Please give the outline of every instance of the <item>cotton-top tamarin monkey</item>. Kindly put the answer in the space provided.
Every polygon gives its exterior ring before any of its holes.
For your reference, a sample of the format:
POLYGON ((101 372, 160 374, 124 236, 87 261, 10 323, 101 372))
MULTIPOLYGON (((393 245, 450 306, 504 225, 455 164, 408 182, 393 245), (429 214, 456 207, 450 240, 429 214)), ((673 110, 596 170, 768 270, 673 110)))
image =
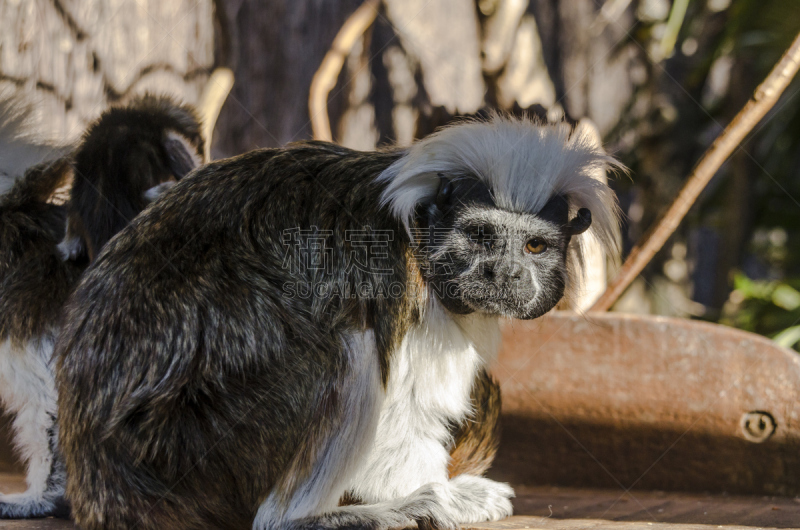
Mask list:
POLYGON ((511 515, 511 487, 468 472, 449 478, 450 425, 462 423, 471 411, 470 393, 478 373, 495 357, 499 342, 498 319, 535 319, 553 308, 575 277, 585 230, 612 246, 617 217, 613 191, 589 175, 594 169, 617 164, 571 128, 497 116, 447 127, 406 149, 364 153, 325 143, 309 142, 256 151, 207 165, 176 184, 105 247, 72 296, 56 348, 61 442, 67 471, 67 492, 77 524, 84 529, 189 529, 212 528, 299 529, 392 528, 414 523, 445 529, 511 515))
POLYGON ((134 99, 128 106, 109 109, 89 127, 79 147, 72 152, 51 146, 49 151, 26 126, 24 110, 1 112, 14 106, 22 110, 18 101, 7 99, 0 103, 0 171, 5 167, 14 186, 0 198, 0 400, 14 416, 14 441, 27 468, 27 491, 20 494, 0 494, 0 518, 26 518, 69 514, 64 498, 64 471, 56 453, 56 391, 51 361, 54 340, 62 321, 62 307, 84 270, 102 246, 169 185, 193 169, 203 159, 203 143, 193 109, 178 105, 168 98, 148 95, 134 99), (67 204, 54 204, 53 197, 72 183, 67 204), (52 161, 30 165, 48 155, 56 155, 52 161))

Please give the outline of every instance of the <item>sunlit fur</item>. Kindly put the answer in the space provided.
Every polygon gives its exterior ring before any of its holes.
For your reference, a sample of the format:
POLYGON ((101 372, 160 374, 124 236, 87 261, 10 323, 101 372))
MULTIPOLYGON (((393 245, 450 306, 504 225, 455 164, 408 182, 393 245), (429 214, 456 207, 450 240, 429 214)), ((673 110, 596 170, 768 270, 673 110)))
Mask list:
POLYGON ((60 433, 67 472, 67 491, 77 523, 87 529, 140 529, 253 528, 258 530, 387 529, 412 523, 444 529, 506 517, 512 513, 512 487, 474 474, 449 475, 452 427, 476 415, 470 394, 484 369, 494 360, 500 343, 500 316, 533 318, 554 307, 565 291, 567 250, 578 245, 591 213, 598 236, 612 246, 616 207, 610 189, 589 177, 590 169, 614 163, 566 128, 496 117, 487 123, 474 122, 453 126, 410 148, 365 153, 322 142, 302 142, 279 149, 262 149, 205 166, 178 183, 107 245, 69 302, 67 323, 57 341, 60 433), (497 228, 505 250, 481 259, 505 266, 524 260, 532 277, 523 292, 542 301, 533 309, 505 278, 503 301, 481 300, 473 293, 491 288, 493 280, 475 273, 467 258, 455 273, 460 290, 444 297, 433 288, 445 276, 430 265, 440 249, 420 249, 418 232, 435 228, 458 235, 444 241, 445 253, 472 244, 462 224, 475 220, 497 228), (348 266, 356 246, 348 235, 367 228, 390 236, 365 268, 348 266), (325 249, 327 267, 292 267, 312 244, 325 249), (354 290, 346 297, 331 286, 369 284, 375 292, 391 293, 390 285, 407 286, 393 296, 377 296, 354 290), (540 235, 552 243, 549 253, 524 256, 525 239, 540 235), (304 298, 285 286, 313 282, 329 288, 304 298), (335 506, 342 496, 361 505, 335 506), (287 243, 287 233, 301 234, 296 245, 287 243))

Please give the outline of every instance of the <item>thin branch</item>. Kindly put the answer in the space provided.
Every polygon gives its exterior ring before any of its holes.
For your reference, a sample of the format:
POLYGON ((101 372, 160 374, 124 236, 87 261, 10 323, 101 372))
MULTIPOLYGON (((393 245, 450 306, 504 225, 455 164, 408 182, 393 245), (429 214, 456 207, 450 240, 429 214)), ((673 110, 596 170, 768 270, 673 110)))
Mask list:
POLYGON ((204 151, 206 159, 210 160, 211 152, 212 137, 217 120, 222 107, 226 100, 234 83, 234 76, 233 71, 227 68, 220 67, 215 69, 212 73, 203 90, 199 107, 202 120, 203 136, 205 140, 205 147, 204 151))
POLYGON ((352 49, 357 39, 363 35, 377 16, 380 0, 366 0, 347 20, 337 34, 330 49, 326 54, 311 83, 309 97, 309 110, 313 135, 314 139, 326 141, 333 140, 328 114, 327 101, 328 95, 335 85, 344 64, 345 59, 352 49))
POLYGON ((775 104, 800 67, 800 33, 792 44, 764 81, 757 88, 754 95, 713 143, 696 166, 682 189, 665 214, 656 225, 644 238, 644 242, 634 248, 617 275, 603 294, 589 311, 607 311, 661 248, 677 227, 699 195, 722 165, 745 137, 775 104))

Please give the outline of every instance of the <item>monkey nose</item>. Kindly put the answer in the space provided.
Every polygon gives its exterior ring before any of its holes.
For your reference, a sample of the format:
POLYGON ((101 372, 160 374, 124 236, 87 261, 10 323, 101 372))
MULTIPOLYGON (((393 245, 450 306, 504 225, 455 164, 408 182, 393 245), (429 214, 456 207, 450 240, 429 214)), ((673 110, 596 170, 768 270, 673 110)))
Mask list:
POLYGON ((512 284, 516 287, 526 289, 532 287, 533 283, 531 274, 528 268, 517 262, 513 262, 504 267, 499 271, 495 270, 495 274, 499 280, 509 284, 512 284))
POLYGON ((520 268, 520 270, 514 273, 514 274, 510 280, 513 284, 518 290, 527 292, 532 290, 534 287, 532 276, 529 270, 525 268, 520 268))
POLYGON ((483 275, 485 279, 491 282, 495 280, 495 271, 494 264, 490 263, 483 264, 483 275))

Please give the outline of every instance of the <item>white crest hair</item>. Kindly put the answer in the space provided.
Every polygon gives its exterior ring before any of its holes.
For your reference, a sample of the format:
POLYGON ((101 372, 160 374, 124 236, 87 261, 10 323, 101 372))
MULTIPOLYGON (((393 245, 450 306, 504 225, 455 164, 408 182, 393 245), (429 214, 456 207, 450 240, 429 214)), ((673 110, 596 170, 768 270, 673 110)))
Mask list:
MULTIPOLYGON (((623 166, 605 152, 589 134, 579 129, 573 130, 567 123, 549 124, 539 123, 529 118, 516 118, 495 114, 487 120, 469 120, 446 127, 411 146, 403 157, 386 169, 377 180, 389 183, 382 196, 382 202, 409 230, 416 206, 432 199, 437 192, 440 182, 438 172, 450 177, 474 176, 482 181, 490 190, 498 207, 514 212, 536 214, 553 197, 560 194, 568 199, 571 215, 581 208, 588 208, 592 214, 592 225, 586 234, 597 239, 609 255, 617 258, 619 245, 617 235, 619 214, 615 193, 605 184, 592 176, 599 170, 624 170, 623 166)), ((580 263, 586 235, 578 235, 575 256, 580 263)))

